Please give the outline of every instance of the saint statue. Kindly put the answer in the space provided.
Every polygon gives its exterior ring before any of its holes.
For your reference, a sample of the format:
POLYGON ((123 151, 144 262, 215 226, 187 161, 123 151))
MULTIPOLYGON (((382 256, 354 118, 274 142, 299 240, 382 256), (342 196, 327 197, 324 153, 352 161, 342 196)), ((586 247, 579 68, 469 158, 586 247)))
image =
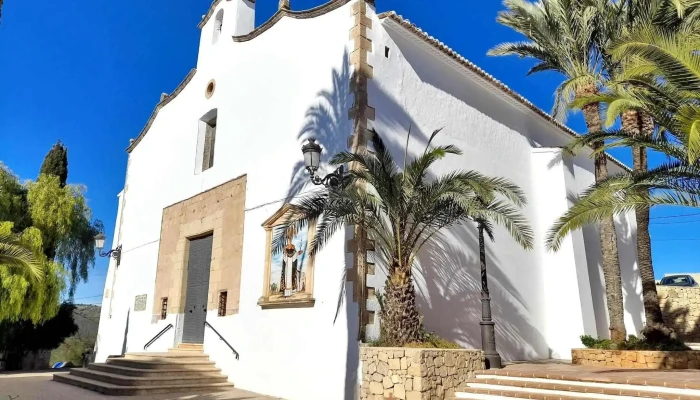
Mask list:
POLYGON ((285 247, 282 259, 282 266, 280 284, 280 292, 282 292, 284 297, 292 296, 293 294, 303 288, 299 281, 301 277, 300 268, 298 265, 298 257, 303 254, 303 250, 296 251, 296 248, 292 242, 291 235, 287 237, 287 244, 285 247))

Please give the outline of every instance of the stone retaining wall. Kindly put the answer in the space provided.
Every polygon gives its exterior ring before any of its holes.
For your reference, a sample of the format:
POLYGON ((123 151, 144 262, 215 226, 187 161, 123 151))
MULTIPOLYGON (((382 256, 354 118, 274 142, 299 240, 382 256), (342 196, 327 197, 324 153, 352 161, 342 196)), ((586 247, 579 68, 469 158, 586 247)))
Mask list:
POLYGON ((658 286, 657 290, 664 319, 667 325, 675 330, 679 339, 689 342, 700 342, 700 288, 686 288, 680 287, 658 286))
POLYGON ((572 349, 572 363, 583 365, 626 368, 645 369, 700 369, 700 351, 671 351, 667 352, 659 351, 640 351, 588 349, 572 349))
POLYGON ((368 347, 360 347, 360 353, 362 368, 361 400, 383 400, 387 398, 393 398, 403 400, 443 400, 454 395, 455 389, 466 386, 465 381, 474 377, 475 372, 485 368, 483 352, 478 350, 426 349, 368 347))

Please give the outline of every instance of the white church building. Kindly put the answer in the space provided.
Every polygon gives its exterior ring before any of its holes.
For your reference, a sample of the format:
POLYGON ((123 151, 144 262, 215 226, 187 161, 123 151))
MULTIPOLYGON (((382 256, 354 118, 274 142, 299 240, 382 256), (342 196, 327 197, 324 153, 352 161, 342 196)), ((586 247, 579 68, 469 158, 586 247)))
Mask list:
MULTIPOLYGON (((256 28, 254 0, 215 0, 202 20, 198 63, 171 94, 163 94, 146 126, 130 144, 125 186, 120 194, 112 249, 121 246, 120 261, 111 260, 106 280, 95 359, 102 363, 108 356, 144 351, 144 346, 168 325, 173 326, 146 348, 159 353, 183 343, 203 344, 204 350, 236 387, 290 400, 351 400, 358 378, 359 331, 376 338, 380 319, 376 293, 381 293, 385 278, 383 267, 371 254, 359 254, 351 229, 337 234, 315 258, 308 254, 308 231, 289 238, 290 256, 271 254, 272 230, 298 197, 317 188, 305 170, 301 146, 312 137, 324 148, 322 162, 341 150, 366 147, 368 129, 375 129, 400 159, 410 127, 409 153, 421 152, 432 130, 444 127, 436 142, 457 145, 464 153, 438 162, 435 173, 462 169, 510 179, 525 191, 529 205, 523 210, 535 232, 536 243, 533 251, 524 251, 499 227, 493 243, 487 242, 488 267, 498 350, 505 360, 567 359, 580 344, 579 335, 608 336, 608 329, 599 239, 595 226, 571 234, 556 253, 547 251, 543 240, 552 223, 569 208, 577 195, 595 181, 590 150, 574 157, 561 150, 576 134, 484 71, 394 12, 377 13, 372 0, 334 0, 313 9, 295 12, 282 0, 277 14, 256 28), (235 354, 211 327, 235 349, 235 354)), ((467 348, 480 348, 480 286, 477 229, 466 224, 445 232, 421 253, 416 272, 416 287, 426 328, 467 348)), ((627 329, 631 335, 642 330, 644 313, 636 261, 636 228, 633 216, 616 218, 627 329)), ((610 173, 621 172, 624 166, 611 158, 610 173)))

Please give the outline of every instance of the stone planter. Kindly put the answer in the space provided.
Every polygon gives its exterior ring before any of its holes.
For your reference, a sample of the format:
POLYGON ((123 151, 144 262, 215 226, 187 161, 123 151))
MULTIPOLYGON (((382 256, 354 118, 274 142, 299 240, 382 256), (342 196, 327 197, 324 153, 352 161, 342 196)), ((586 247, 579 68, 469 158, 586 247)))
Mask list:
POLYGON ((581 365, 643 369, 700 369, 700 351, 645 351, 623 350, 579 349, 572 349, 572 363, 581 365))
POLYGON ((360 400, 383 400, 390 398, 404 400, 443 400, 453 396, 457 388, 466 386, 465 381, 474 377, 475 372, 485 369, 483 352, 478 350, 428 349, 398 348, 368 347, 362 346, 360 350, 360 354, 362 369, 362 376, 360 400))

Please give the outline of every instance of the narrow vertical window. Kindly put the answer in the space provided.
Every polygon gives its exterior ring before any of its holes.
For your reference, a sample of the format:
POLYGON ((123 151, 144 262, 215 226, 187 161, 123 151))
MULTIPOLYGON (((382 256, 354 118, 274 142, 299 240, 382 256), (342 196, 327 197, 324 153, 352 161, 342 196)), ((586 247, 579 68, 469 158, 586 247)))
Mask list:
POLYGON ((212 109, 200 122, 200 135, 203 136, 201 152, 200 154, 201 158, 201 171, 205 171, 214 166, 215 148, 217 125, 217 111, 212 109))
POLYGON ((214 31, 213 36, 212 43, 217 43, 221 35, 223 26, 223 21, 224 11, 222 8, 217 14, 214 23, 214 31))
POLYGON ((218 316, 222 317, 226 315, 227 295, 227 291, 223 291, 219 293, 218 316))
POLYGON ((168 299, 166 298, 162 298, 161 311, 161 316, 160 314, 161 320, 165 320, 167 317, 167 311, 168 299))

